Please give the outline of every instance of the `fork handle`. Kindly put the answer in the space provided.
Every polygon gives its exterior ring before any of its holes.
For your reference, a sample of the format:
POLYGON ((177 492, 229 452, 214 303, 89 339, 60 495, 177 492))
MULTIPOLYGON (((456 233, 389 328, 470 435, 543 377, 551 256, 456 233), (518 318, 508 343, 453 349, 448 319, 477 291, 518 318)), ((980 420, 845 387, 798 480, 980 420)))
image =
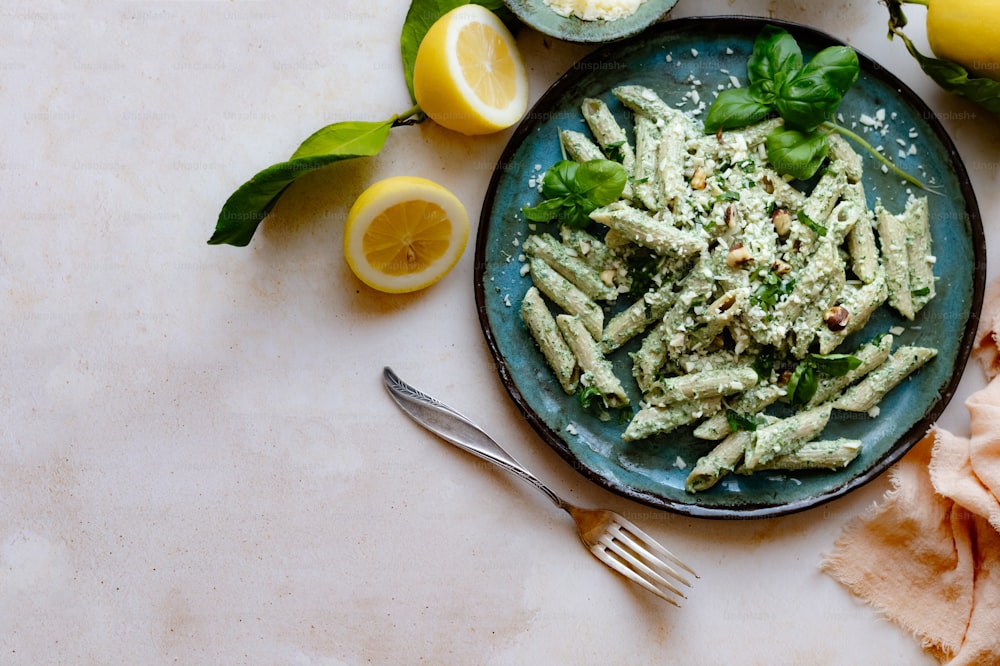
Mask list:
POLYGON ((445 440, 473 455, 490 462, 528 482, 544 494, 558 507, 565 508, 563 501, 551 490, 507 452, 484 431, 463 415, 434 398, 420 391, 401 380, 388 366, 383 369, 383 381, 392 398, 401 409, 416 422, 445 440))

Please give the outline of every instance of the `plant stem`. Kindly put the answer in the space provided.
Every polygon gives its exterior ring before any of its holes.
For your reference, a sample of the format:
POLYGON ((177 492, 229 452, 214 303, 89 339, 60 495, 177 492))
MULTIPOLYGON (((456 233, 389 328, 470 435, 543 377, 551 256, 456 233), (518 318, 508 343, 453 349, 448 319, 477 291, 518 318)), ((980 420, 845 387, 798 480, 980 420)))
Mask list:
POLYGON ((895 174, 904 180, 921 189, 936 194, 939 193, 925 185, 919 180, 901 169, 884 155, 878 151, 862 137, 856 133, 838 124, 831 121, 826 121, 819 126, 829 131, 838 133, 850 139, 860 145, 879 161, 895 174))
POLYGON ((419 105, 415 105, 403 113, 398 115, 393 119, 392 126, 394 127, 417 124, 426 119, 419 105))

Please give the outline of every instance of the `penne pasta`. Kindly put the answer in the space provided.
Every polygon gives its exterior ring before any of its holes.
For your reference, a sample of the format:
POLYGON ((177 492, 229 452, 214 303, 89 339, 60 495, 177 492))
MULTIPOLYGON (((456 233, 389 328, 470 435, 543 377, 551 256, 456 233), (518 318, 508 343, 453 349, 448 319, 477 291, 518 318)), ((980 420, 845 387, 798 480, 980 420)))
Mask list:
POLYGON ((888 294, 888 303, 907 319, 914 320, 915 313, 910 284, 909 254, 905 227, 896 216, 884 209, 881 205, 876 205, 876 216, 888 294))
POLYGON ((574 394, 578 386, 578 367, 575 356, 563 338, 552 315, 537 288, 531 286, 525 294, 520 310, 521 317, 566 394, 574 394))
POLYGON ((672 224, 669 212, 661 212, 655 217, 622 201, 618 201, 593 211, 590 218, 613 229, 621 236, 628 239, 637 245, 651 249, 661 255, 687 257, 698 254, 707 248, 707 242, 703 235, 681 230, 672 224))
POLYGON ((559 136, 565 157, 583 162, 607 157, 624 165, 628 178, 622 197, 589 211, 591 224, 560 225, 558 234, 538 230, 523 238, 523 275, 530 278, 520 315, 566 392, 596 392, 607 408, 625 407, 638 388, 638 407, 621 434, 624 442, 660 437, 687 426, 695 438, 718 443, 699 459, 685 481, 687 492, 709 492, 725 474, 773 470, 840 469, 857 459, 864 444, 824 433, 835 409, 876 414, 879 400, 936 354, 936 350, 907 345, 893 351, 894 336, 872 331, 870 342, 859 345, 849 342, 870 329, 876 312, 892 307, 910 320, 936 295, 930 200, 910 196, 902 212, 892 214, 879 202, 870 206, 862 180, 864 160, 842 136, 829 134, 827 160, 811 186, 783 176, 768 162, 767 137, 784 122, 774 117, 743 129, 704 134, 695 117, 667 104, 654 90, 642 85, 621 85, 610 92, 620 105, 590 96, 579 108, 589 132, 561 129, 559 136))
POLYGON ((681 427, 688 425, 717 411, 721 408, 721 402, 718 398, 704 401, 688 403, 679 403, 666 406, 648 406, 641 409, 633 416, 621 437, 624 442, 632 442, 648 438, 654 435, 660 435, 669 433, 681 427))
POLYGON ((529 261, 530 275, 535 286, 558 306, 568 313, 577 316, 594 339, 601 339, 603 328, 604 312, 597 304, 568 280, 554 270, 545 261, 533 256, 529 261))
POLYGON ((904 346, 899 348, 884 362, 868 374, 861 382, 850 387, 831 404, 839 410, 857 412, 867 412, 873 409, 889 391, 936 355, 936 350, 928 348, 912 346, 904 346))
POLYGON ((593 268, 573 253, 561 242, 548 234, 534 234, 526 238, 522 247, 528 255, 543 259, 548 265, 572 283, 593 300, 613 300, 617 298, 618 290, 613 284, 609 284, 601 279, 601 272, 593 268))
POLYGON ((745 468, 752 471, 776 458, 795 452, 804 444, 818 436, 825 427, 831 415, 832 409, 831 405, 822 405, 779 420, 755 431, 752 446, 748 448, 744 462, 745 468))
POLYGON ((685 482, 685 489, 690 493, 702 492, 711 488, 726 474, 734 471, 743 459, 746 450, 752 441, 752 433, 745 431, 737 431, 729 435, 718 444, 707 454, 699 458, 685 482))
POLYGON ((578 317, 562 314, 556 316, 556 323, 565 340, 575 357, 581 372, 579 381, 581 386, 597 389, 605 406, 611 408, 621 407, 629 404, 629 399, 621 383, 614 373, 611 362, 603 355, 597 343, 586 329, 578 317))

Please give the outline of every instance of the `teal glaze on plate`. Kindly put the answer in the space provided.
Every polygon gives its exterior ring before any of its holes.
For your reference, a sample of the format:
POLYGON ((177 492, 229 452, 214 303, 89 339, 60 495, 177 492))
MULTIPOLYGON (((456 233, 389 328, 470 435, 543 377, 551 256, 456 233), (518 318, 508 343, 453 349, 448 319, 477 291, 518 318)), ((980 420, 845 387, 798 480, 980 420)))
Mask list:
POLYGON ((598 43, 611 42, 635 35, 658 21, 662 20, 675 5, 677 0, 645 0, 632 15, 609 21, 585 21, 573 16, 564 17, 556 13, 542 0, 505 0, 505 4, 522 22, 544 34, 566 41, 584 43, 598 43))
MULTIPOLYGON (((850 466, 837 472, 764 472, 749 476, 729 475, 708 492, 687 494, 683 484, 696 459, 715 445, 693 438, 690 428, 640 442, 622 443, 623 424, 602 421, 581 409, 576 398, 563 393, 519 317, 519 304, 531 278, 521 273, 520 243, 530 232, 519 209, 541 198, 528 184, 560 157, 557 129, 585 128, 578 107, 587 95, 604 98, 629 130, 632 124, 609 90, 626 82, 646 85, 657 91, 669 104, 682 102, 695 85, 706 104, 716 86, 728 84, 730 73, 745 81, 745 66, 756 35, 767 22, 785 27, 797 38, 807 58, 837 40, 811 29, 777 21, 735 17, 675 20, 659 25, 637 38, 605 46, 578 63, 547 91, 518 127, 495 170, 483 208, 476 246, 475 288, 481 323, 500 375, 513 400, 543 439, 586 477, 611 490, 651 506, 690 515, 717 518, 755 518, 795 512, 838 497, 878 476, 921 438, 952 397, 969 356, 982 300, 985 277, 985 245, 978 207, 964 167, 952 143, 930 109, 892 75, 861 54, 862 75, 839 109, 845 125, 861 130, 860 115, 874 116, 883 108, 889 129, 885 136, 865 135, 895 156, 898 137, 917 146, 918 155, 897 161, 903 168, 942 189, 942 196, 929 196, 938 295, 911 323, 883 308, 854 340, 860 342, 896 326, 906 328, 895 343, 937 347, 939 356, 884 398, 878 418, 836 411, 823 436, 861 438, 864 450, 850 466)), ((865 183, 870 205, 880 198, 889 210, 901 211, 910 192, 896 177, 882 173, 877 163, 865 153, 865 183)), ((611 357, 634 402, 638 399, 628 354, 639 345, 636 340, 611 357)))

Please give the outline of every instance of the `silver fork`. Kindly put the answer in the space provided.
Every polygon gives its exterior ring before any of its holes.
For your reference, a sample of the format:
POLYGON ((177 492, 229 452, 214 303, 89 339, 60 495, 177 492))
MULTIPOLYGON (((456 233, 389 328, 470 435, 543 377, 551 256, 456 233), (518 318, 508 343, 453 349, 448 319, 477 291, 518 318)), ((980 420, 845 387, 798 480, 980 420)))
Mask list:
POLYGON ((613 511, 579 508, 560 498, 497 444, 490 436, 460 413, 402 381, 390 368, 385 367, 383 373, 384 384, 399 407, 418 423, 447 441, 476 456, 493 463, 530 483, 548 497, 555 505, 569 514, 575 521, 580 538, 593 555, 615 571, 671 604, 679 606, 676 597, 687 598, 672 580, 689 587, 691 583, 668 562, 698 578, 693 570, 628 520, 613 511))

